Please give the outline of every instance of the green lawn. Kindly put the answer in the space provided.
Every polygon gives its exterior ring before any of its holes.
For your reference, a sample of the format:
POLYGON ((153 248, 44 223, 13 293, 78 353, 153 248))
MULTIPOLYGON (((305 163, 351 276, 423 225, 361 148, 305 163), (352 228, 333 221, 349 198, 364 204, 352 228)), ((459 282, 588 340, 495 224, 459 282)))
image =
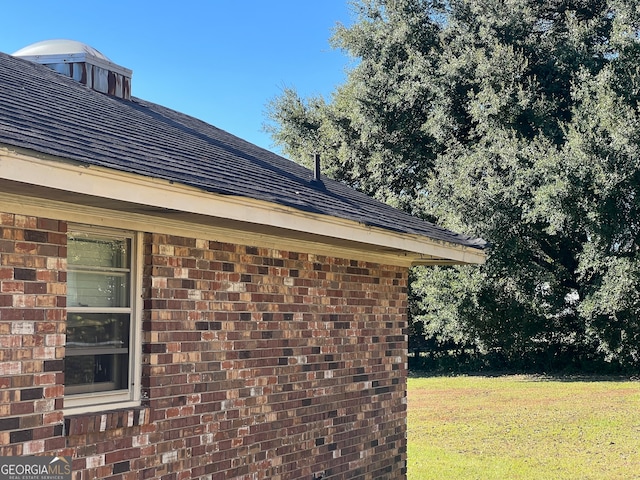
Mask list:
POLYGON ((482 377, 453 377, 410 378, 408 384, 408 480, 448 479, 501 480, 533 479, 538 480, 640 479, 640 381, 600 381, 554 380, 528 376, 482 377))

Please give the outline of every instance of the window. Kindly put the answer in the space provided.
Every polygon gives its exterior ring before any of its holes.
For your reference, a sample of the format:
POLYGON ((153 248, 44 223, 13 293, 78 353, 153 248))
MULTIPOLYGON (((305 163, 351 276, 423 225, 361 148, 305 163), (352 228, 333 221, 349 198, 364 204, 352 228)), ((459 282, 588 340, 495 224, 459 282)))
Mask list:
POLYGON ((65 375, 65 407, 76 407, 137 400, 133 387, 140 373, 136 361, 139 341, 137 303, 139 284, 137 280, 136 235, 129 233, 104 230, 78 230, 69 231, 67 246, 67 317, 65 375))

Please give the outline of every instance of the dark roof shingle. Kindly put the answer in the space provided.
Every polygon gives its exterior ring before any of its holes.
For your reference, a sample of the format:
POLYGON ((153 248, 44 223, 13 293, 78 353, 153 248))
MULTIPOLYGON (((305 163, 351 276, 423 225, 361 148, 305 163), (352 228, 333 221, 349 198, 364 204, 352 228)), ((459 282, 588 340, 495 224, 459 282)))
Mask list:
POLYGON ((476 248, 484 248, 484 241, 457 234, 402 212, 337 182, 324 178, 321 186, 312 181, 313 173, 304 167, 195 118, 141 99, 124 100, 96 92, 41 65, 0 53, 0 143, 28 149, 78 162, 180 183, 210 192, 262 200, 310 212, 332 216, 398 232, 422 235, 435 239, 476 248))

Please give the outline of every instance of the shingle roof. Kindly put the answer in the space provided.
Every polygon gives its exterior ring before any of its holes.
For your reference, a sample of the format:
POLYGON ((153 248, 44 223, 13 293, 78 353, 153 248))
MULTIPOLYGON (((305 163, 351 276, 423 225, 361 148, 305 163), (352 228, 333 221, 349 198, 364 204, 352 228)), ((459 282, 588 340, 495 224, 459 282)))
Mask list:
POLYGON ((304 167, 195 118, 137 98, 127 101, 96 92, 41 65, 0 53, 0 143, 23 148, 79 162, 171 181, 217 193, 244 197, 271 202, 305 211, 341 218, 397 232, 422 235, 435 239, 480 249, 486 247, 483 241, 454 233, 400 211, 358 192, 343 184, 324 178, 321 186, 312 181, 313 173, 304 167))

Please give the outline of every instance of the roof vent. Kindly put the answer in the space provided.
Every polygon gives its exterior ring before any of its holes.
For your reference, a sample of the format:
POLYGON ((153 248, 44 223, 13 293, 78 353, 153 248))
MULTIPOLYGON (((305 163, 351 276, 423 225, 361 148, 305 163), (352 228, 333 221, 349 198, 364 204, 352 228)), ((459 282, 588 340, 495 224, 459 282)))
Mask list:
POLYGON ((129 100, 131 96, 131 81, 132 71, 128 69, 115 64, 99 51, 83 43, 71 40, 58 39, 38 42, 16 51, 13 55, 36 63, 42 64, 85 85, 99 92, 129 100))

